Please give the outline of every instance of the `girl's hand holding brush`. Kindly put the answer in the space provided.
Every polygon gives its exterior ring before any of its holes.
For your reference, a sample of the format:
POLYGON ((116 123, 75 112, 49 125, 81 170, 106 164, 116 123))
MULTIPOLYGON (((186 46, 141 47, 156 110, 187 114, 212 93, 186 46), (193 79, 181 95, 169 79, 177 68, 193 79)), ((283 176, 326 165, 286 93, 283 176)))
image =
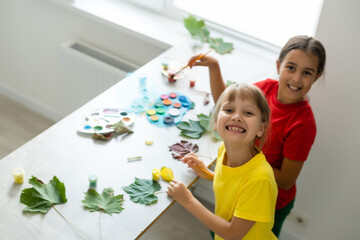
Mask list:
POLYGON ((188 165, 188 167, 192 168, 195 173, 199 176, 205 179, 209 180, 213 180, 214 176, 214 173, 210 170, 208 169, 204 163, 197 155, 193 153, 189 153, 180 160, 188 165))

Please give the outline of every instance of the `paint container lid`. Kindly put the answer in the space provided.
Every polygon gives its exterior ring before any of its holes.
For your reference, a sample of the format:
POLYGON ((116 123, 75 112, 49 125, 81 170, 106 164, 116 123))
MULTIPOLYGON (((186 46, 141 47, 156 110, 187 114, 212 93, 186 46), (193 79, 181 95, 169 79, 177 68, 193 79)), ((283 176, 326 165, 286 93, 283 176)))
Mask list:
POLYGON ((181 108, 182 104, 177 102, 173 104, 173 107, 176 108, 181 108))
POLYGON ((160 98, 163 100, 170 98, 168 97, 170 96, 163 94, 165 95, 161 95, 160 98))
POLYGON ((163 104, 167 106, 171 105, 172 103, 172 101, 168 99, 164 99, 166 100, 163 100, 163 104))
POLYGON ((165 113, 165 109, 163 108, 157 108, 156 110, 157 114, 161 115, 165 113))
POLYGON ((150 117, 150 120, 154 122, 157 122, 159 120, 158 116, 154 115, 150 117))
POLYGON ((163 122, 166 124, 170 124, 174 123, 174 118, 170 116, 167 116, 163 118, 163 122))
POLYGON ((170 116, 175 117, 179 116, 181 112, 180 111, 179 109, 173 108, 168 111, 168 112, 170 116))
POLYGON ((182 102, 182 106, 185 107, 189 107, 190 105, 190 103, 186 101, 184 102, 182 102))
POLYGON ((170 93, 169 96, 171 98, 176 98, 177 96, 177 94, 175 93, 170 93))
POLYGON ((156 111, 153 109, 151 109, 146 112, 147 114, 147 115, 151 116, 156 114, 156 111))
POLYGON ((188 101, 187 100, 185 96, 179 96, 179 98, 178 98, 180 102, 188 101))
POLYGON ((157 102, 154 104, 155 108, 159 108, 164 106, 163 102, 159 101, 160 102, 157 102))

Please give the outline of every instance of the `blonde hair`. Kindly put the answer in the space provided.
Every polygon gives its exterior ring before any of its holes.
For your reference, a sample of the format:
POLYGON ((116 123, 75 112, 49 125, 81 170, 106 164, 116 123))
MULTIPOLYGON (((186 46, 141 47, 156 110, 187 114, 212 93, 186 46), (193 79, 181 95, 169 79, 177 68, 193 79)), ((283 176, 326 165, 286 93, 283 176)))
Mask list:
POLYGON ((239 97, 243 100, 249 100, 253 101, 261 113, 261 122, 264 123, 264 134, 260 138, 256 137, 259 141, 258 148, 260 150, 264 144, 268 137, 269 128, 270 122, 270 115, 271 111, 265 97, 257 86, 248 84, 233 84, 226 88, 219 98, 217 102, 213 113, 210 122, 210 129, 212 129, 212 134, 215 135, 214 126, 216 123, 222 104, 227 101, 231 102, 236 100, 234 98, 239 97))

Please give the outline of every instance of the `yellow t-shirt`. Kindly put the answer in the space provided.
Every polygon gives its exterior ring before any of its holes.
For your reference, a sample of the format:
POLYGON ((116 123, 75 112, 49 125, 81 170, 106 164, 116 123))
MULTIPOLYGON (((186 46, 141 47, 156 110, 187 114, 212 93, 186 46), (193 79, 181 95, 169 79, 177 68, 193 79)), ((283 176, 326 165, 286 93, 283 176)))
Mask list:
MULTIPOLYGON (((215 214, 230 222, 233 216, 244 219, 256 222, 243 239, 259 240, 260 239, 269 240, 277 239, 271 230, 273 226, 274 222, 275 207, 277 195, 277 187, 272 169, 261 151, 249 161, 243 165, 234 168, 223 165, 223 161, 225 154, 224 142, 219 148, 213 184, 215 196, 215 214)), ((215 240, 223 239, 215 234, 215 240)))

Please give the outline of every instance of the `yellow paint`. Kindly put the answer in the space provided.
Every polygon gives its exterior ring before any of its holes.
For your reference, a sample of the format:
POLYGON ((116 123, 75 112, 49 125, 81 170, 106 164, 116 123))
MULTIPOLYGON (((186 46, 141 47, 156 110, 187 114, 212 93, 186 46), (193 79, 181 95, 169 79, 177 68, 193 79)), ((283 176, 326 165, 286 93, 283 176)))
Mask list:
POLYGON ((22 184, 24 182, 24 178, 25 172, 23 168, 15 168, 12 173, 13 175, 15 184, 22 184))
POLYGON ((174 177, 172 169, 166 167, 162 167, 160 171, 160 175, 162 179, 168 182, 172 182, 170 181, 174 180, 174 177))
POLYGON ((154 181, 158 181, 160 177, 160 171, 157 169, 153 169, 152 172, 152 178, 154 181))

